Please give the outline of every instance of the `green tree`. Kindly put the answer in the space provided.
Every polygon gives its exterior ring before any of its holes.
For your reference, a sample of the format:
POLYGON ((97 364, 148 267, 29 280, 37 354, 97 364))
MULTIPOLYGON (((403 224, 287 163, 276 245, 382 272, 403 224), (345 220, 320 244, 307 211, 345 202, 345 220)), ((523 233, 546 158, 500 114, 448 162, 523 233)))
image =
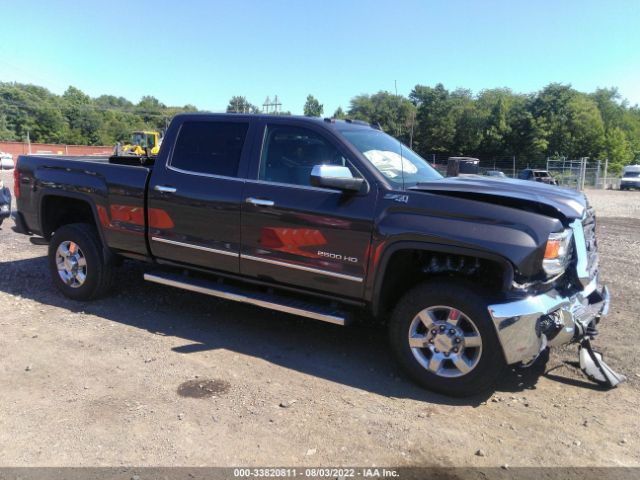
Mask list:
POLYGON ((483 139, 483 132, 484 120, 469 89, 458 89, 450 94, 449 101, 451 105, 451 111, 449 112, 455 124, 455 131, 452 150, 448 153, 454 153, 458 155, 462 155, 474 152, 478 152, 483 139))
POLYGON ((627 138, 633 157, 632 163, 640 163, 640 107, 636 106, 631 108, 625 108, 622 120, 622 127, 626 134, 627 138))
POLYGON ((338 119, 343 119, 347 118, 347 115, 346 114, 340 106, 334 111, 333 118, 338 119))
POLYGON ((98 109, 109 110, 125 110, 132 111, 134 106, 133 103, 123 97, 118 97, 111 95, 101 95, 94 100, 94 104, 98 109))
POLYGON ((164 127, 166 122, 166 117, 164 111, 166 110, 166 106, 153 96, 143 96, 139 102, 134 108, 134 112, 141 117, 145 123, 150 127, 160 129, 164 127))
POLYGON ((507 155, 526 156, 531 157, 542 156, 546 154, 548 147, 547 134, 542 122, 534 117, 531 108, 532 96, 518 96, 514 101, 508 115, 509 130, 506 141, 508 148, 507 155))
POLYGON ((411 102, 405 97, 394 95, 385 91, 381 91, 373 95, 360 95, 353 98, 350 103, 349 113, 349 117, 366 121, 373 124, 379 124, 384 131, 398 138, 405 143, 410 143, 411 132, 413 124, 415 120, 415 108, 411 102))
POLYGON ((260 113, 260 110, 256 106, 252 104, 243 96, 233 96, 230 100, 226 110, 229 113, 260 113))
POLYGON ((624 107, 620 104, 621 96, 616 88, 599 88, 589 96, 596 102, 606 128, 607 129, 622 125, 624 107))
POLYGON ((552 83, 538 93, 535 100, 532 104, 531 109, 533 115, 538 121, 541 128, 541 132, 548 143, 547 152, 548 155, 572 155, 571 135, 569 131, 569 127, 571 108, 571 102, 576 96, 578 92, 573 89, 568 85, 564 85, 557 83, 552 83))
POLYGON ((322 116, 323 112, 323 105, 319 103, 317 99, 311 95, 308 95, 304 106, 304 115, 312 117, 318 117, 322 116))
MULTIPOLYGON (((60 136, 60 140, 66 143, 77 144, 87 144, 94 145, 99 143, 100 135, 99 131, 102 125, 102 118, 98 112, 90 97, 75 87, 71 86, 64 93, 61 100, 62 104, 62 109, 67 122, 66 128, 63 129, 60 136)), ((38 141, 34 137, 33 141, 38 141)))
POLYGON ((492 89, 482 91, 478 96, 476 103, 476 107, 482 117, 482 138, 480 149, 483 154, 493 156, 503 155, 510 150, 508 142, 511 132, 511 126, 508 120, 510 111, 514 103, 513 94, 509 89, 492 89))
POLYGON ((609 159, 609 163, 614 171, 620 171, 624 165, 631 163, 634 159, 634 154, 623 130, 617 126, 609 130, 606 135, 605 147, 606 151, 605 155, 609 159))
POLYGON ((602 117, 595 101, 585 94, 579 93, 570 100, 569 106, 568 122, 567 126, 569 134, 568 142, 570 146, 569 151, 570 155, 577 157, 588 157, 595 158, 599 156, 605 147, 605 129, 602 117))
POLYGON ((72 85, 60 97, 39 86, 0 82, 0 139, 25 140, 28 133, 33 142, 58 142, 78 144, 110 144, 127 139, 134 130, 163 128, 174 115, 186 111, 197 111, 196 106, 170 107, 166 106, 153 97, 146 96, 136 105, 124 98, 111 95, 102 95, 93 99, 72 85))
POLYGON ((15 140, 15 134, 12 129, 9 128, 9 126, 6 115, 4 113, 0 113, 0 141, 2 140, 7 141, 11 141, 15 140))
MULTIPOLYGON (((485 90, 474 96, 470 90, 460 89, 449 92, 441 83, 434 87, 417 85, 408 98, 384 92, 368 95, 359 95, 351 99, 348 116, 381 125, 382 129, 406 143, 412 142, 419 153, 467 154, 481 157, 515 155, 520 157, 562 155, 576 157, 609 158, 612 168, 617 169, 631 162, 640 162, 640 107, 628 105, 615 88, 602 88, 588 94, 578 92, 569 85, 552 83, 538 92, 522 95, 503 88, 485 90)), ((72 85, 61 95, 55 95, 43 87, 0 81, 0 140, 25 140, 28 133, 32 141, 108 145, 127 139, 134 130, 164 128, 172 117, 178 113, 198 110, 192 105, 168 107, 153 96, 144 96, 137 105, 122 97, 104 94, 93 99, 72 85)), ((260 111, 244 97, 238 96, 231 99, 228 111, 260 111)), ((306 113, 323 114, 315 107, 322 107, 312 95, 306 113)), ((339 107, 334 113, 334 118, 345 118, 345 112, 339 107)), ((277 114, 291 115, 288 111, 277 114)))
POLYGON ((433 87, 417 85, 408 96, 417 109, 415 136, 418 152, 425 154, 431 152, 449 153, 458 150, 455 145, 456 131, 456 120, 452 110, 452 104, 449 91, 441 83, 433 87))

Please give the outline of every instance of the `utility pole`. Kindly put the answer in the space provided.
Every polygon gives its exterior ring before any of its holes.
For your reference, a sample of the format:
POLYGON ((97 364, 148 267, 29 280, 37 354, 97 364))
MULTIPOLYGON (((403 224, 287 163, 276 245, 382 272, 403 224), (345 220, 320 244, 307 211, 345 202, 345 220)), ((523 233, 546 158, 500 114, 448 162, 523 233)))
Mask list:
POLYGON ((515 154, 512 158, 513 165, 512 172, 512 178, 516 179, 516 157, 515 154))
POLYGON ((413 149, 413 139, 415 120, 416 116, 416 112, 414 110, 412 117, 410 135, 410 148, 413 149))
POLYGON ((584 162, 584 173, 583 178, 582 189, 583 191, 585 186, 586 180, 587 166, 589 157, 585 157, 584 162))
POLYGON ((31 151, 30 133, 27 129, 27 133, 26 137, 28 149, 28 153, 30 156, 32 152, 31 151))
POLYGON ((278 114, 280 110, 281 113, 281 108, 282 104, 279 102, 278 97, 279 96, 275 95, 273 104, 275 109, 275 113, 278 114))
POLYGON ((604 172, 603 185, 603 189, 605 189, 607 188, 607 184, 608 166, 608 158, 605 159, 604 172))
MULTIPOLYGON (((399 109, 396 113, 397 136, 400 137, 402 132, 402 128, 398 117, 399 109)), ((397 87, 397 80, 394 80, 394 86, 396 99, 398 100, 398 107, 399 105, 399 101, 397 87)), ((413 129, 413 124, 412 127, 413 129)), ((411 144, 410 147, 411 149, 411 144)))
POLYGON ((270 113, 270 109, 272 114, 277 114, 282 111, 281 110, 282 104, 279 100, 277 95, 276 94, 273 101, 270 100, 270 97, 267 97, 263 105, 265 112, 263 113, 270 113))
POLYGON ((580 176, 579 180, 578 189, 579 191, 583 191, 584 189, 586 173, 587 157, 582 157, 581 159, 580 172, 580 176))

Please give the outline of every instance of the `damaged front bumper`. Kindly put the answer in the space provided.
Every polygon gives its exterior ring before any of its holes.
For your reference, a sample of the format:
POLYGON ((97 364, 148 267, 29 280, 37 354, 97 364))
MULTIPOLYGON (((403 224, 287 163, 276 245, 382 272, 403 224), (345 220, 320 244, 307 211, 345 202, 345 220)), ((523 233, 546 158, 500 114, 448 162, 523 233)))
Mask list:
POLYGON ((582 289, 567 296, 561 294, 556 290, 514 301, 488 306, 489 312, 494 323, 507 363, 512 364, 520 362, 527 364, 535 360, 541 351, 548 346, 556 346, 578 341, 596 334, 595 328, 600 319, 608 313, 610 296, 607 287, 599 285, 597 276, 582 289))

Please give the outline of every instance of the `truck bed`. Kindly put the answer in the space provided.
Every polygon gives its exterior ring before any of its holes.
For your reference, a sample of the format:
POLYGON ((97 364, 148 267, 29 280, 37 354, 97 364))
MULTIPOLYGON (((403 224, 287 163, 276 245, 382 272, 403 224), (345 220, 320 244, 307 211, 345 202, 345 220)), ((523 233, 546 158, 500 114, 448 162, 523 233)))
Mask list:
POLYGON ((62 196, 72 198, 91 209, 103 240, 115 252, 130 253, 141 256, 147 256, 145 225, 146 220, 145 203, 145 190, 151 170, 150 166, 142 165, 137 157, 127 157, 123 163, 122 157, 90 156, 78 157, 50 155, 23 155, 18 158, 20 185, 20 196, 17 201, 24 225, 28 231, 47 237, 51 232, 52 226, 46 224, 43 218, 53 218, 46 214, 47 208, 57 210, 56 199, 62 196))
POLYGON ((110 156, 77 156, 55 155, 22 155, 22 157, 30 157, 44 159, 48 162, 48 161, 56 159, 68 161, 76 161, 98 163, 106 163, 119 165, 136 166, 143 166, 147 167, 152 166, 155 160, 155 157, 142 157, 131 155, 126 155, 118 156, 114 155, 110 156))

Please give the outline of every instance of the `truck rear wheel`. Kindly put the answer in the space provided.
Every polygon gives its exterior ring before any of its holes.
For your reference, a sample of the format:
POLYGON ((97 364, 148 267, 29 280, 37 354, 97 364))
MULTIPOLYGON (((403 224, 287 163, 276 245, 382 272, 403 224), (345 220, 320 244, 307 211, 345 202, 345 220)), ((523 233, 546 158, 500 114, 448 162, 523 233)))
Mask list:
POLYGON ((107 293, 112 284, 113 270, 113 261, 110 255, 105 253, 96 229, 92 225, 80 223, 63 226, 56 230, 49 244, 48 258, 51 275, 54 284, 66 297, 76 300, 87 300, 99 297, 107 293))
POLYGON ((488 312, 486 299, 464 284, 452 281, 439 281, 420 284, 407 293, 399 302, 393 312, 389 326, 389 335, 391 347, 399 364, 414 381, 430 390, 452 396, 470 396, 492 388, 505 365, 503 354, 491 319, 488 312))

